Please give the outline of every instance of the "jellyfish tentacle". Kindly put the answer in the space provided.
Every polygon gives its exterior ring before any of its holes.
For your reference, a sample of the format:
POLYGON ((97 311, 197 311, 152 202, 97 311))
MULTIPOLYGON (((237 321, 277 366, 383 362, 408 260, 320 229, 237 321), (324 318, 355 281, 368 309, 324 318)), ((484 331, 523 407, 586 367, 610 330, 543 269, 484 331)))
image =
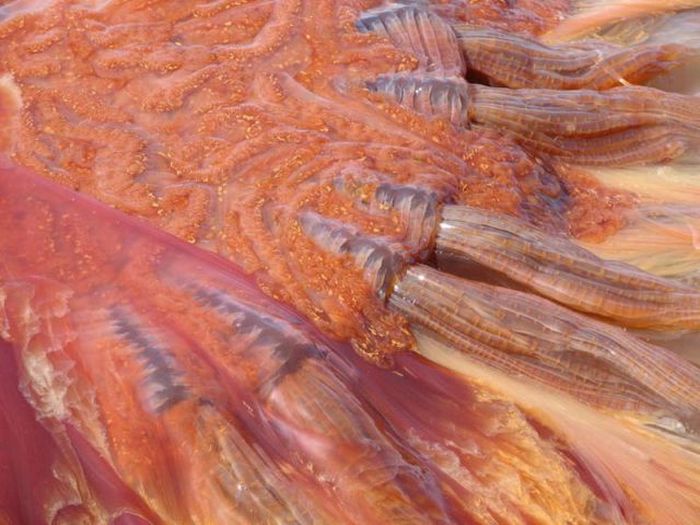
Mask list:
POLYGON ((603 92, 584 90, 563 91, 540 89, 510 89, 468 84, 458 79, 438 79, 402 75, 394 77, 383 76, 368 83, 370 88, 384 93, 404 106, 431 116, 448 119, 461 127, 480 125, 506 130, 525 146, 541 154, 563 159, 571 164, 621 166, 663 161, 677 158, 700 142, 700 108, 694 96, 661 93, 654 89, 643 87, 622 87, 603 92))
POLYGON ((441 17, 437 16, 421 5, 408 5, 392 4, 392 5, 365 12, 361 15, 356 24, 360 31, 377 33, 388 38, 397 48, 412 54, 418 60, 418 70, 427 74, 441 76, 462 76, 465 71, 464 60, 458 46, 455 34, 451 26, 441 17))
POLYGON ((470 90, 468 84, 459 78, 429 78, 410 74, 412 75, 383 75, 372 81, 367 82, 367 86, 370 90, 386 94, 394 99, 400 104, 430 116, 447 118, 456 126, 469 127, 469 116, 470 90))
POLYGON ((692 146, 700 143, 700 109, 696 97, 665 93, 647 87, 622 87, 604 92, 593 91, 517 90, 473 85, 470 109, 470 121, 477 124, 500 127, 514 133, 520 141, 536 151, 565 159, 574 164, 628 165, 669 160, 679 156, 692 146))
POLYGON ((437 223, 439 219, 439 197, 436 191, 426 190, 415 186, 389 183, 378 184, 373 201, 383 211, 395 212, 399 216, 405 232, 403 244, 408 246, 411 254, 418 258, 427 255, 426 251, 431 249, 434 239, 437 223))
POLYGON ((410 73, 395 73, 368 80, 368 89, 384 93, 404 106, 429 116, 448 119, 457 127, 483 126, 507 131, 525 146, 541 155, 563 159, 572 164, 622 166, 672 160, 694 149, 700 142, 700 109, 696 97, 628 84, 644 81, 682 63, 692 51, 686 46, 663 42, 625 48, 602 42, 587 42, 551 47, 523 38, 493 31, 455 29, 425 6, 393 6, 362 15, 357 25, 361 30, 378 32, 388 36, 397 48, 411 53, 417 58, 418 67, 410 73), (443 48, 462 53, 467 64, 473 60, 473 71, 466 66, 442 66, 443 48), (464 82, 464 71, 484 75, 499 87, 464 82), (436 40, 425 37, 428 26, 445 46, 430 46, 425 43, 436 40), (431 20, 422 25, 419 20, 431 20))
MULTIPOLYGON (((334 191, 343 198, 343 204, 358 211, 368 218, 389 220, 394 226, 387 236, 391 244, 400 244, 407 255, 413 258, 422 258, 430 255, 438 222, 440 203, 449 197, 455 190, 454 177, 440 185, 435 173, 418 174, 412 181, 398 182, 389 174, 375 170, 360 169, 347 171, 333 181, 334 191), (432 184, 421 184, 425 181, 432 184)), ((371 231, 371 228, 363 227, 362 231, 371 231)))
POLYGON ((494 271, 521 286, 574 309, 607 319, 624 326, 657 330, 700 329, 700 291, 672 280, 654 276, 625 263, 604 260, 566 238, 540 232, 518 219, 486 212, 464 206, 446 206, 443 210, 443 221, 439 229, 436 244, 438 264, 456 266, 474 263, 494 271))
POLYGON ((534 39, 500 31, 463 28, 457 30, 459 43, 465 55, 469 74, 487 79, 491 85, 511 88, 578 89, 604 90, 628 84, 642 84, 654 77, 666 73, 690 57, 691 50, 682 45, 666 44, 650 44, 627 47, 620 47, 600 41, 586 41, 569 44, 549 46, 534 39))
POLYGON ((403 249, 384 240, 364 235, 350 225, 340 223, 323 217, 313 212, 303 212, 299 219, 303 231, 323 249, 339 255, 346 254, 353 258, 357 266, 362 269, 366 279, 381 298, 385 298, 393 285, 393 281, 396 275, 406 263, 403 253, 403 249))
POLYGON ((579 400, 600 408, 655 414, 670 414, 689 425, 697 425, 700 412, 700 369, 686 366, 683 360, 668 350, 652 346, 617 328, 582 316, 541 298, 526 293, 464 280, 425 266, 412 266, 396 286, 389 303, 408 317, 409 321, 431 331, 457 349, 503 372, 515 374, 562 391, 579 400))

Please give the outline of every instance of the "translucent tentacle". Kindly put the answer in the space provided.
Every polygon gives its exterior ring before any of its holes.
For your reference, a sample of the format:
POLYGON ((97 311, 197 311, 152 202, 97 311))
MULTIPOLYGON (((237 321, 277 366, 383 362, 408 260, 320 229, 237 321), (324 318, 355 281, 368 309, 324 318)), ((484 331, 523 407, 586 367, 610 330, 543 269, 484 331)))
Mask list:
POLYGON ((445 206, 437 240, 437 255, 439 264, 474 262, 495 271, 522 286, 575 309, 606 318, 624 326, 662 330, 700 328, 700 291, 673 281, 654 276, 627 264, 601 259, 567 239, 542 233, 516 219, 460 206, 445 206))
POLYGON ((538 152, 563 158, 574 164, 603 164, 611 166, 648 163, 674 159, 700 142, 700 108, 695 97, 657 92, 653 89, 640 87, 621 87, 602 93, 590 91, 514 90, 471 85, 470 122, 507 129, 518 136, 519 140, 538 152))
POLYGON ((407 316, 411 322, 431 330, 455 348, 499 370, 532 380, 566 392, 580 400, 609 409, 653 411, 661 409, 697 424, 700 411, 700 369, 685 366, 683 360, 667 350, 649 345, 628 335, 622 330, 585 318, 547 301, 524 293, 463 280, 423 266, 411 267, 396 287, 390 303, 407 316))
POLYGON ((444 76, 458 76, 464 74, 465 69, 463 57, 460 52, 453 29, 443 18, 432 13, 420 5, 406 5, 394 4, 389 6, 365 12, 356 23, 359 30, 366 32, 373 32, 386 36, 397 48, 411 53, 419 62, 419 70, 431 75, 444 76))
POLYGON ((479 75, 493 85, 512 88, 581 89, 603 90, 627 84, 641 84, 676 67, 688 57, 690 51, 682 46, 670 44, 650 44, 625 48, 598 41, 582 42, 568 45, 548 46, 537 41, 510 33, 488 30, 474 30, 464 29, 459 32, 459 42, 465 54, 469 75, 479 75))

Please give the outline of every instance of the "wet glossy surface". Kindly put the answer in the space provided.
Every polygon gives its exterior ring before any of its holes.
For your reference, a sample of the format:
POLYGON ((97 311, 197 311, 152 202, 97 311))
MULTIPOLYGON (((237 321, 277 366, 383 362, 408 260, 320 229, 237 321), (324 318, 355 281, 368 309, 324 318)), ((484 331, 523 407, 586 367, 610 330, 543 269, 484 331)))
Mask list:
POLYGON ((407 354, 400 355, 394 369, 385 371, 361 360, 347 345, 332 343, 292 311, 270 300, 231 264, 29 174, 5 167, 0 174, 2 271, 3 357, 3 434, 4 452, 2 513, 12 523, 118 523, 126 513, 151 523, 387 523, 489 523, 493 515, 516 523, 537 515, 539 521, 559 524, 565 515, 594 520, 626 504, 570 470, 567 454, 577 454, 575 446, 559 444, 515 406, 498 395, 407 354))
MULTIPOLYGON (((381 183, 420 188, 433 193, 441 200, 453 199, 521 215, 556 230, 569 229, 569 216, 592 215, 593 235, 615 222, 620 200, 603 189, 577 193, 577 184, 541 163, 512 141, 493 132, 460 130, 400 109, 366 90, 365 83, 381 75, 416 68, 415 52, 356 29, 356 21, 377 2, 353 2, 287 0, 272 2, 48 2, 45 9, 19 10, 0 24, 0 67, 12 75, 4 109, 12 126, 5 127, 4 150, 14 161, 64 185, 93 196, 128 213, 143 216, 162 229, 236 261, 272 295, 294 305, 321 327, 343 338, 353 337, 364 354, 376 356, 390 348, 410 347, 403 323, 377 303, 354 264, 319 246, 299 227, 299 213, 309 210, 394 244, 402 258, 409 260, 428 246, 425 239, 408 239, 406 221, 387 208, 358 209, 381 183)), ((504 11, 500 5, 455 3, 440 6, 436 14, 458 13, 501 24, 540 28, 545 12, 523 17, 527 4, 504 11)), ((453 38, 443 46, 455 57, 460 53, 453 38)), ((433 35, 437 43, 451 34, 450 27, 433 35)))
POLYGON ((697 368, 700 313, 696 227, 700 211, 692 154, 700 136, 700 106, 684 72, 700 54, 693 10, 675 15, 683 2, 644 7, 645 0, 614 2, 613 12, 656 13, 589 33, 585 42, 560 43, 601 14, 598 2, 584 1, 569 20, 566 2, 297 0, 259 1, 18 1, 0 7, 0 143, 0 251, 0 523, 279 523, 686 524, 700 520, 700 373, 697 368), (667 91, 630 85, 650 81, 667 91))

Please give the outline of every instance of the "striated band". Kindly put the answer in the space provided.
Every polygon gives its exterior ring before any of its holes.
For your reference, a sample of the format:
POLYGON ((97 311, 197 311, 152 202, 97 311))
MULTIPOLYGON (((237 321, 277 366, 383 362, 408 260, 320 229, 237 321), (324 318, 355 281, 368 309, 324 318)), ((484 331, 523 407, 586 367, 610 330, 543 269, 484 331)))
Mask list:
POLYGON ((624 326, 657 330, 700 328, 700 291, 671 280, 651 275, 628 264, 600 259, 592 253, 567 239, 537 231, 515 218, 489 213, 465 206, 448 206, 443 209, 443 219, 436 239, 438 265, 474 263, 492 270, 521 286, 572 308, 611 320, 624 326))
POLYGON ((469 119, 471 123, 500 127, 516 134, 521 142, 538 152, 561 158, 580 165, 600 165, 619 166, 663 161, 677 158, 700 142, 700 110, 695 97, 666 93, 661 96, 659 90, 643 87, 621 87, 605 92, 587 90, 567 91, 536 89, 515 90, 472 85, 469 119))
POLYGON ((365 12, 356 24, 361 32, 373 32, 386 37, 399 49, 411 52, 418 60, 419 70, 439 76, 459 76, 465 74, 465 65, 453 29, 445 20, 419 5, 407 5, 393 4, 388 6, 365 12))
POLYGON ((585 41, 568 44, 547 46, 534 39, 503 31, 463 28, 457 28, 458 40, 464 53, 469 75, 480 75, 492 85, 513 88, 538 88, 570 90, 575 89, 589 89, 604 90, 628 84, 641 84, 680 65, 693 52, 685 46, 672 44, 652 44, 628 47, 622 47, 599 41, 585 41))
POLYGON ((578 165, 624 166, 671 160, 691 151, 700 143, 700 108, 692 96, 662 92, 648 87, 624 86, 602 92, 590 90, 509 89, 468 83, 461 79, 437 79, 420 75, 383 76, 367 84, 370 89, 385 94, 404 106, 432 117, 448 119, 453 124, 463 128, 474 126, 495 127, 512 133, 520 143, 541 155, 559 158, 578 165))
POLYGON ((567 393, 580 401, 605 409, 671 413, 687 425, 694 426, 698 423, 700 368, 684 366, 684 360, 666 349, 652 346, 628 334, 623 330, 574 313, 547 300, 521 292, 465 280, 420 265, 409 268, 390 299, 391 306, 406 315, 411 323, 429 330, 456 349, 502 371, 543 384, 567 393))

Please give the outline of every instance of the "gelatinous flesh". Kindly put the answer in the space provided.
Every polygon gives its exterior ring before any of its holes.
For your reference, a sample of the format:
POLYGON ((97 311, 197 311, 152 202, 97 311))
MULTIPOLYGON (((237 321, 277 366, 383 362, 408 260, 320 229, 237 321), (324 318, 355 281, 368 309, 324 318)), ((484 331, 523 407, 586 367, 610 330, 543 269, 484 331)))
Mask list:
POLYGON ((529 228, 516 219, 486 213, 476 209, 458 206, 447 206, 444 210, 436 245, 438 265, 477 264, 499 273, 504 277, 549 298, 590 314, 606 318, 622 326, 653 329, 700 329, 700 290, 649 274, 627 264, 603 260, 567 239, 548 235, 529 228))
MULTIPOLYGON (((2 509, 10 523, 107 523, 132 515, 148 523, 493 523, 493 519, 513 523, 612 522, 658 516, 661 522, 678 523, 655 505, 659 498, 671 498, 678 517, 698 515, 697 480, 700 468, 692 441, 678 447, 654 432, 594 411, 572 399, 541 391, 535 410, 527 396, 512 402, 502 381, 455 376, 410 354, 398 354, 393 369, 383 369, 362 361, 348 345, 331 342, 304 319, 259 291, 248 277, 227 262, 24 171, 4 167, 0 175, 3 340, 2 435, 11 448, 2 456, 4 481, 2 509), (664 482, 641 504, 635 497, 650 490, 647 481, 664 482), (606 447, 596 449, 590 441, 599 425, 606 447), (672 471, 661 470, 656 460, 628 457, 642 453, 662 461, 672 471)), ((646 399, 677 399, 660 391, 647 391, 646 399)), ((420 345, 420 351, 432 356, 431 346, 420 345)), ((693 404, 697 390, 682 398, 693 404)), ((630 364, 643 374, 645 369, 640 362, 630 364)))
POLYGON ((653 44, 630 47, 607 45, 598 41, 581 42, 556 46, 547 46, 533 39, 501 31, 463 29, 459 34, 460 45, 468 59, 467 67, 471 75, 480 75, 493 85, 515 88, 535 87, 550 89, 608 89, 629 83, 639 84, 676 67, 692 55, 692 50, 681 45, 667 44, 653 44))
POLYGON ((623 330, 580 316, 538 297, 520 292, 445 276, 432 268, 418 266, 410 269, 397 287, 390 301, 414 323, 425 325, 466 353, 481 359, 504 371, 531 377, 566 391, 571 390, 573 396, 591 403, 613 408, 643 406, 655 409, 677 410, 681 417, 697 418, 700 407, 700 396, 695 387, 700 381, 700 371, 665 349, 651 346, 628 335, 623 330))
MULTIPOLYGON (((460 75, 464 64, 445 9, 492 10, 489 20, 499 11, 492 6, 470 7, 463 1, 428 10, 420 3, 387 10, 373 2, 279 0, 272 2, 213 3, 196 1, 130 2, 47 2, 45 8, 10 9, 0 28, 0 69, 13 95, 2 107, 11 124, 3 129, 3 150, 18 164, 132 214, 142 216, 164 230, 237 261, 270 294, 292 304, 322 328, 341 338, 354 338, 356 347, 370 356, 383 349, 411 347, 405 325, 376 300, 353 256, 323 247, 300 223, 310 213, 398 248, 400 258, 410 261, 429 247, 430 236, 410 237, 410 226, 397 208, 380 203, 373 196, 387 184, 401 193, 415 189, 435 195, 438 202, 453 198, 527 217, 552 230, 569 229, 568 215, 619 214, 626 206, 613 197, 600 202, 576 193, 568 179, 540 162, 514 140, 490 131, 466 131, 400 108, 366 89, 366 83, 386 74, 415 70, 431 76, 460 75)), ((526 12, 528 2, 499 14, 503 26, 513 11, 526 12)), ((532 29, 540 26, 533 15, 532 29)))
POLYGON ((696 182, 700 105, 692 87, 673 77, 699 57, 694 18, 693 2, 614 1, 610 17, 602 17, 598 2, 301 0, 241 1, 169 0, 14 0, 0 7, 0 123, 0 264, 0 523, 261 523, 688 524, 700 521, 700 372, 700 297, 696 231, 700 209, 696 182), (662 183, 657 162, 675 160, 662 183), (585 27, 586 40, 560 43, 585 27), (618 13, 646 15, 627 24, 618 13))

